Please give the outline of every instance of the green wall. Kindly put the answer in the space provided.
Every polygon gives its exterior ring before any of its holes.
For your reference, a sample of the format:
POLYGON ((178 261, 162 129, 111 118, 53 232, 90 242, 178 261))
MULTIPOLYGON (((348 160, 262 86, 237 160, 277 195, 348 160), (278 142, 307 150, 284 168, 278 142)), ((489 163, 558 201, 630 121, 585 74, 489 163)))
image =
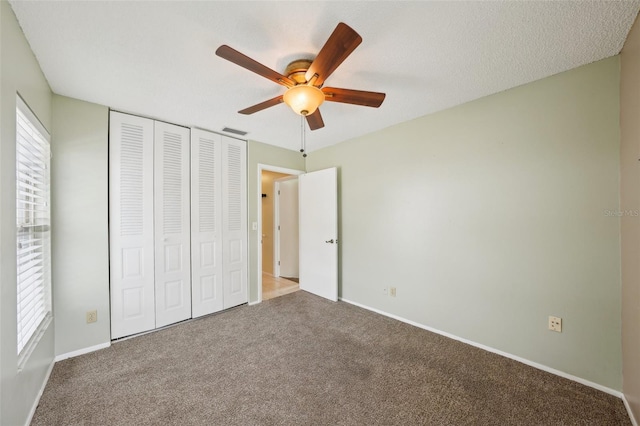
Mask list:
POLYGON ((55 267, 53 271, 53 297, 56 326, 55 354, 59 356, 99 345, 108 345, 110 341, 108 202, 108 123, 109 113, 107 107, 54 94, 53 101, 53 143, 56 155, 52 158, 52 220, 52 260, 55 267), (97 309, 97 323, 86 324, 86 311, 97 309))
MULTIPOLYGON (((50 133, 52 126, 52 93, 8 3, 0 0, 0 203, 2 207, 0 211, 0 425, 24 425, 36 401, 54 357, 54 322, 50 323, 22 370, 18 371, 17 349, 16 278, 16 171, 15 167, 16 155, 15 149, 16 137, 16 92, 20 95, 50 133)), ((56 156, 56 148, 52 143, 52 153, 56 156)))
POLYGON ((619 60, 617 56, 311 153, 307 159, 308 172, 336 165, 340 171, 340 231, 341 297, 550 367, 619 391, 621 385, 620 219, 606 213, 619 210, 619 60), (547 331, 548 315, 563 317, 563 333, 547 331), (397 286, 397 298, 383 295, 384 286, 397 286))
POLYGON ((620 165, 621 185, 621 211, 631 213, 621 216, 622 311, 623 387, 624 395, 636 420, 640 420, 640 216, 637 215, 640 210, 640 119, 640 23, 638 17, 628 36, 621 54, 621 161, 620 165))

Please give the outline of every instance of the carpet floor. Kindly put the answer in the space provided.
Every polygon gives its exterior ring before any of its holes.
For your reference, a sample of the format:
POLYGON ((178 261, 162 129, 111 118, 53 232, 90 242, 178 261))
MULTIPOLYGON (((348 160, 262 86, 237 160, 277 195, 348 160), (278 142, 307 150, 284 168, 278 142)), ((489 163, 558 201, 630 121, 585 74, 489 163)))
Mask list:
POLYGON ((623 404, 618 398, 517 362, 342 302, 336 303, 300 291, 252 306, 245 306, 114 344, 109 348, 56 363, 31 425, 631 425, 623 404))

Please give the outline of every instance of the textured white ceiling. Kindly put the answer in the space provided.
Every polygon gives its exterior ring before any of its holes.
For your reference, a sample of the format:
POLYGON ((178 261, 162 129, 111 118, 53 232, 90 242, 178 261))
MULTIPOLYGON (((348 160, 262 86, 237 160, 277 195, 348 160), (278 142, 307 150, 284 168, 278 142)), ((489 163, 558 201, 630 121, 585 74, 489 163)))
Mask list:
POLYGON ((362 36, 363 42, 326 82, 327 86, 386 92, 387 98, 379 109, 326 102, 321 108, 326 128, 307 133, 308 151, 333 144, 617 54, 640 8, 640 1, 384 2, 289 2, 83 1, 15 1, 10 2, 53 91, 59 94, 166 121, 218 131, 226 126, 249 131, 247 138, 296 150, 300 143, 300 118, 282 104, 246 117, 236 111, 283 93, 284 88, 214 55, 216 48, 225 43, 280 73, 292 59, 315 56, 340 20, 348 24, 362 36))

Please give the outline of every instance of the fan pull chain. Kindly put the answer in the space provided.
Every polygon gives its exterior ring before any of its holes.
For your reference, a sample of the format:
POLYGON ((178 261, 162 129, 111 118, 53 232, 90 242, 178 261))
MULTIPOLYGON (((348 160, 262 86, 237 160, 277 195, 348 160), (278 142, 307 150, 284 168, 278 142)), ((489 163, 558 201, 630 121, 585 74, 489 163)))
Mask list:
POLYGON ((307 157, 306 151, 305 153, 306 147, 306 142, 305 121, 305 116, 301 115, 301 147, 300 151, 303 155, 303 159, 307 157))

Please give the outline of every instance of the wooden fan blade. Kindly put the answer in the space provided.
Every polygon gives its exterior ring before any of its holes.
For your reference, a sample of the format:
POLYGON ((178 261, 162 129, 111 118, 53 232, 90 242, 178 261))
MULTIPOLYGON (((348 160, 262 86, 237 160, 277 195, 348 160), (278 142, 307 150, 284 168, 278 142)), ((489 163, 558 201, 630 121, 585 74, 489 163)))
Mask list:
POLYGON ((317 110, 312 114, 305 117, 309 126, 312 131, 324 127, 324 123, 319 109, 315 109, 317 110))
POLYGON ((254 113, 276 105, 283 102, 283 97, 281 94, 280 96, 273 98, 255 105, 244 109, 238 112, 242 114, 249 115, 254 113))
POLYGON ((355 49, 362 41, 360 35, 347 25, 341 22, 337 26, 310 66, 305 75, 306 80, 310 81, 314 75, 318 75, 317 79, 311 84, 320 88, 323 83, 332 73, 355 49))
POLYGON ((366 106, 378 108, 384 100, 386 95, 383 93, 337 88, 332 88, 323 88, 322 91, 325 95, 325 100, 327 101, 345 103, 366 106))
POLYGON ((287 77, 265 66, 232 48, 226 45, 222 45, 215 51, 216 55, 240 66, 266 78, 276 83, 287 87, 291 87, 295 85, 295 82, 287 77))

